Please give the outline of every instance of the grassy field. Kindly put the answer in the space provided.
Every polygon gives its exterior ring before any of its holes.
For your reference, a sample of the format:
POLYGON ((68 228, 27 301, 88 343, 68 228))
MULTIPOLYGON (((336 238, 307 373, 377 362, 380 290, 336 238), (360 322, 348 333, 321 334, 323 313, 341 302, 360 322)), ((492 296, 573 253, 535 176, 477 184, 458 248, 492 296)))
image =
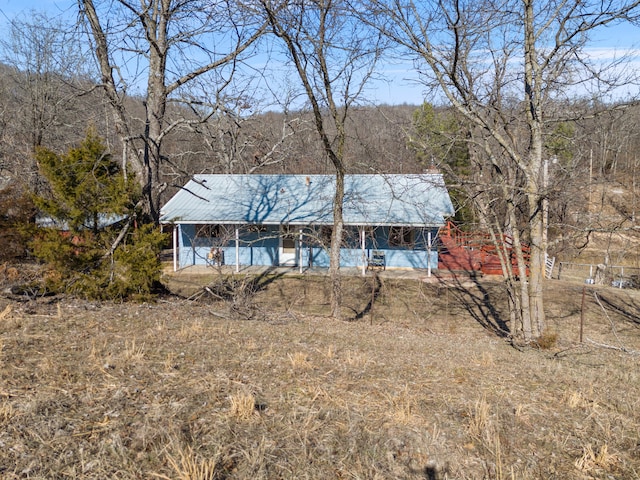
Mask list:
POLYGON ((97 304, 80 301, 0 302, 0 478, 59 479, 485 479, 640 479, 640 292, 594 287, 586 291, 583 314, 581 286, 550 280, 547 286, 550 348, 514 349, 500 331, 508 323, 499 283, 486 281, 464 287, 402 280, 345 279, 345 321, 328 319, 328 288, 323 277, 242 278, 220 281, 211 277, 208 290, 198 292, 198 278, 166 281, 180 296, 167 296, 151 304, 97 304), (583 343, 579 343, 580 315, 584 315, 583 343))

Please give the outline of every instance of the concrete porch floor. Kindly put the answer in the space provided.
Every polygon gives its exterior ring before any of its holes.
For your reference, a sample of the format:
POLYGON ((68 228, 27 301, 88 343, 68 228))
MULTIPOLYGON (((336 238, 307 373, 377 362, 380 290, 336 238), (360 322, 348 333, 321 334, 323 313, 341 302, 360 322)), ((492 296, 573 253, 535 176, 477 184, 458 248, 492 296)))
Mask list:
MULTIPOLYGON (((262 275, 267 274, 271 275, 312 276, 328 276, 328 268, 314 267, 303 267, 301 272, 300 267, 272 266, 241 266, 237 273, 235 265, 212 266, 198 265, 185 267, 173 272, 173 263, 164 263, 163 268, 163 274, 169 276, 211 276, 216 274, 233 275, 262 275)), ((416 280, 429 283, 438 283, 444 280, 462 277, 470 278, 465 272, 454 272, 434 269, 429 277, 427 269, 413 269, 389 268, 385 270, 379 269, 374 270, 380 278, 416 280)), ((340 269, 342 276, 362 276, 362 269, 358 267, 344 267, 340 269)), ((372 276, 375 272, 367 269, 366 276, 372 276)))

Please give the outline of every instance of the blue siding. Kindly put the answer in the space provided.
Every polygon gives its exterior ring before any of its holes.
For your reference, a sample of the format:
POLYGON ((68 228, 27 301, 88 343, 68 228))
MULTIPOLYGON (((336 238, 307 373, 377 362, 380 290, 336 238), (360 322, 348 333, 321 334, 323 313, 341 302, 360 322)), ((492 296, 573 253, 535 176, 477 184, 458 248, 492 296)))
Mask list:
MULTIPOLYGON (((432 269, 437 269, 438 261, 437 249, 433 247, 431 253, 427 252, 427 233, 429 229, 415 229, 412 246, 390 246, 388 241, 390 230, 387 226, 374 229, 373 238, 367 234, 365 244, 365 253, 368 258, 374 250, 384 252, 387 267, 412 268, 427 269, 430 265, 432 269)), ((279 265, 279 226, 268 226, 264 232, 241 232, 240 238, 239 259, 240 266, 275 266, 279 265)), ((208 252, 213 246, 221 247, 224 253, 225 265, 235 265, 236 259, 235 237, 226 241, 226 245, 220 245, 219 239, 195 238, 196 225, 183 224, 179 226, 179 268, 194 265, 206 265, 208 252)), ((361 267, 363 263, 363 255, 356 229, 350 227, 351 231, 346 233, 350 247, 341 249, 341 267, 361 267)), ((329 252, 323 248, 309 243, 309 237, 304 235, 302 245, 302 266, 329 267, 329 252)), ((432 242, 435 242, 437 230, 432 229, 432 242)), ((296 264, 300 257, 300 251, 296 259, 296 264)))
MULTIPOLYGON (((212 247, 217 247, 223 250, 225 264, 236 264, 236 256, 235 238, 231 237, 222 241, 218 239, 195 238, 196 226, 189 224, 181 224, 180 228, 179 243, 179 267, 194 265, 206 265, 208 255, 212 247)), ((279 228, 275 227, 268 227, 266 232, 243 232, 240 237, 239 259, 240 265, 262 265, 266 266, 278 264, 279 228)))

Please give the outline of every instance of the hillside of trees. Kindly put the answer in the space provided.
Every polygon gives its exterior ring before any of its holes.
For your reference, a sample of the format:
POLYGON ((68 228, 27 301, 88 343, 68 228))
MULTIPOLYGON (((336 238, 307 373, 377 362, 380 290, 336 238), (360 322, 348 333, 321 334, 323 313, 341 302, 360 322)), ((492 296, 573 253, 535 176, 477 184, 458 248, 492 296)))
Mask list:
MULTIPOLYGON (((549 186, 549 216, 550 253, 569 261, 582 253, 586 259, 597 261, 608 249, 612 263, 638 265, 633 239, 636 235, 638 199, 636 191, 640 173, 640 107, 604 109, 602 105, 581 103, 571 106, 577 113, 574 121, 560 124, 547 135, 549 186)), ((19 192, 41 191, 44 180, 39 173, 34 151, 41 146, 60 153, 79 143, 90 125, 105 141, 116 164, 122 162, 121 154, 109 112, 95 84, 81 78, 48 75, 42 78, 0 63, 0 178, 7 195, 14 196, 19 192)), ((171 132, 164 141, 166 160, 160 172, 160 180, 168 186, 161 197, 164 202, 195 173, 331 173, 331 169, 319 143, 309 111, 269 112, 244 115, 227 114, 205 121, 186 125, 171 132)), ((435 117, 448 118, 453 112, 444 108, 433 108, 426 104, 433 117, 425 119, 424 107, 412 105, 358 107, 351 110, 348 117, 350 134, 345 157, 349 173, 415 173, 434 166, 452 173, 448 182, 455 187, 460 181, 484 175, 482 171, 471 172, 464 159, 469 153, 465 145, 460 149, 464 128, 444 125, 435 117)), ((132 122, 140 122, 144 107, 142 98, 132 97, 127 100, 132 122)), ((187 109, 175 107, 168 113, 172 118, 197 119, 187 109)), ((472 223, 477 220, 468 212, 460 219, 472 223)), ((465 210, 465 199, 459 198, 457 208, 465 210)))
MULTIPOLYGON (((165 201, 195 173, 330 173, 315 131, 311 114, 307 111, 255 113, 245 115, 227 111, 205 121, 200 121, 186 108, 173 107, 167 114, 171 121, 183 120, 185 124, 170 133, 164 141, 166 161, 162 166, 159 178, 170 187, 162 197, 165 201)), ((93 126, 98 134, 106 140, 117 163, 122 160, 110 113, 95 84, 83 83, 79 79, 58 77, 33 80, 25 72, 0 64, 0 139, 0 170, 3 182, 20 181, 30 188, 37 188, 39 180, 33 151, 39 146, 60 152, 80 142, 85 137, 87 126, 93 126)), ((350 131, 347 157, 349 173, 393 172, 398 173, 420 172, 427 166, 408 145, 406 140, 412 125, 412 118, 417 105, 384 106, 354 108, 349 115, 350 131)), ((142 97, 127 98, 127 109, 131 114, 130 122, 142 124, 144 108, 142 97)))

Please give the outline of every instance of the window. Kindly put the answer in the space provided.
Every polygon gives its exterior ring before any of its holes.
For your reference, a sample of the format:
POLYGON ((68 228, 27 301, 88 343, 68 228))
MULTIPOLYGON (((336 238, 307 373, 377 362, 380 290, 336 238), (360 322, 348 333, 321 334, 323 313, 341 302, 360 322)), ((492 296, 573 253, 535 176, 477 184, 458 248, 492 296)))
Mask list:
POLYGON ((414 242, 414 229, 409 227, 390 227, 389 232, 388 245, 391 247, 408 247, 413 248, 414 242))
MULTIPOLYGON (((307 233, 305 234, 310 237, 309 242, 316 246, 322 247, 326 249, 329 249, 331 245, 331 240, 333 232, 333 225, 324 225, 315 228, 307 233)), ((360 248, 360 238, 358 228, 351 226, 344 226, 342 234, 342 239, 341 248, 360 248)))
POLYGON ((265 233, 269 230, 268 229, 266 225, 258 224, 251 224, 246 227, 247 232, 254 233, 265 233))
POLYGON ((331 243, 331 238, 333 230, 333 226, 321 226, 320 230, 319 239, 322 245, 329 247, 331 243))
POLYGON ((345 227, 343 231, 342 246, 343 248, 356 249, 360 249, 361 245, 360 231, 358 227, 349 225, 345 227))
POLYGON ((196 225, 196 238, 215 238, 220 239, 229 237, 230 233, 226 226, 217 224, 205 224, 203 225, 196 225))
POLYGON ((282 238, 282 249, 283 253, 295 254, 296 252, 296 244, 295 237, 291 235, 287 235, 282 238))

